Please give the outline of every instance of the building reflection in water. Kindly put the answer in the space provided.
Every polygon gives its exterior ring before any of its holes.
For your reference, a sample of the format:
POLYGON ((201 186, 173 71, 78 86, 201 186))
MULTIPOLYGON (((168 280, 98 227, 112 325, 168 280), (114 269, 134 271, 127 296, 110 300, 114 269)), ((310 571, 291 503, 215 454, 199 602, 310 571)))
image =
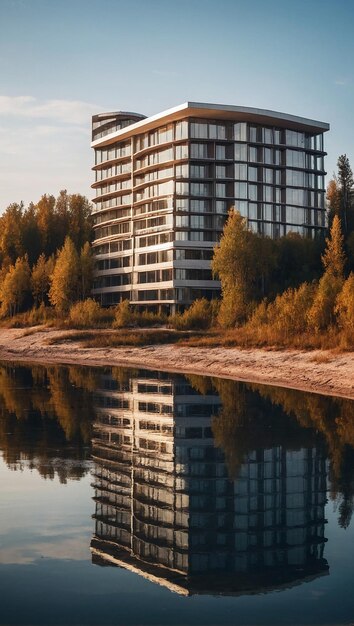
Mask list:
POLYGON ((224 594, 255 593, 295 585, 327 572, 328 566, 323 554, 325 541, 326 457, 321 445, 308 440, 305 429, 302 443, 294 449, 278 441, 274 446, 261 447, 262 441, 246 454, 235 478, 230 479, 223 451, 213 445, 212 419, 221 409, 221 401, 215 391, 200 395, 183 376, 139 371, 129 379, 117 381, 110 374, 103 377, 97 395, 97 415, 93 439, 95 504, 95 534, 91 542, 92 562, 101 565, 115 565, 128 569, 181 594, 205 593, 224 594))

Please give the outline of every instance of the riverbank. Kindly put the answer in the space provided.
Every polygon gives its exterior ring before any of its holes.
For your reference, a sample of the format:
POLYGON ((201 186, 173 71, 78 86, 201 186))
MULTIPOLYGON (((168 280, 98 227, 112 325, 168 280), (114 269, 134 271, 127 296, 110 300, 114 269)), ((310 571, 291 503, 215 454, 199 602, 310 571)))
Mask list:
MULTIPOLYGON (((38 362, 45 364, 55 363, 100 366, 126 366, 221 377, 297 389, 331 395, 336 395, 354 399, 354 352, 337 353, 329 351, 318 351, 248 349, 217 347, 209 348, 181 346, 177 344, 151 345, 140 347, 85 348, 78 339, 64 341, 70 332, 42 327, 28 329, 0 329, 0 360, 7 361, 38 362), (62 337, 64 342, 56 344, 62 337)), ((70 333, 78 337, 78 330, 70 333)))

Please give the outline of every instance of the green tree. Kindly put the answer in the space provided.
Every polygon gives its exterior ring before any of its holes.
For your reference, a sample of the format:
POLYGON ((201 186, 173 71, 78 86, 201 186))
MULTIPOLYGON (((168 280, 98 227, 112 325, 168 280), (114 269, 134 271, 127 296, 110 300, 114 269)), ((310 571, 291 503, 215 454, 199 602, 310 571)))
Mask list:
POLYGON ((352 193, 354 185, 353 174, 347 155, 340 155, 337 162, 338 170, 338 184, 340 192, 340 215, 343 226, 343 230, 346 236, 354 227, 354 219, 352 203, 352 193))
POLYGON ((28 297, 30 293, 30 270, 27 256, 17 258, 16 263, 10 266, 0 287, 1 313, 3 316, 8 315, 12 316, 18 313, 28 297))
POLYGON ((79 268, 79 259, 74 245, 71 239, 67 237, 63 246, 59 252, 51 278, 51 284, 49 292, 49 299, 53 305, 60 314, 67 314, 71 306, 78 298, 79 268))

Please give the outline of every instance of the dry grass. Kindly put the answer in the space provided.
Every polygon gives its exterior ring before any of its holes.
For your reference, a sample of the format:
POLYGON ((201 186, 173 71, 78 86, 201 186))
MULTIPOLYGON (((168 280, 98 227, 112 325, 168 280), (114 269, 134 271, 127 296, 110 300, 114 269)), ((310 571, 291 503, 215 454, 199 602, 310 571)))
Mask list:
POLYGON ((79 342, 83 348, 111 348, 123 346, 143 346, 165 344, 174 344, 191 337, 191 333, 181 332, 165 329, 139 329, 135 330, 123 330, 105 331, 97 332, 91 331, 73 332, 65 333, 58 337, 48 340, 48 345, 58 345, 79 342))
POLYGON ((330 363, 332 360, 331 356, 328 353, 324 352, 323 353, 319 353, 314 355, 311 359, 311 361, 316 363, 319 364, 323 364, 330 363))
POLYGON ((186 339, 180 342, 191 347, 236 347, 246 349, 256 348, 269 349, 280 349, 313 350, 350 351, 354 350, 352 344, 344 341, 340 332, 334 328, 322 333, 305 333, 295 336, 278 336, 269 327, 263 328, 262 327, 257 330, 248 328, 245 326, 243 327, 227 330, 215 330, 208 333, 204 333, 200 336, 192 337, 186 339))

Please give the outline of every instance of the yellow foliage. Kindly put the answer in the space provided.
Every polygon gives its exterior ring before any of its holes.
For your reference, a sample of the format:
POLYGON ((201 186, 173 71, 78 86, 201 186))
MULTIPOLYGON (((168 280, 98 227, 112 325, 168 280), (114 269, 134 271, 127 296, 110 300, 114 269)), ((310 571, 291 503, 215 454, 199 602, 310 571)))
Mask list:
POLYGON ((74 327, 79 328, 89 328, 95 326, 99 322, 101 318, 102 310, 98 302, 90 298, 83 301, 75 303, 71 308, 69 314, 69 320, 74 327))

